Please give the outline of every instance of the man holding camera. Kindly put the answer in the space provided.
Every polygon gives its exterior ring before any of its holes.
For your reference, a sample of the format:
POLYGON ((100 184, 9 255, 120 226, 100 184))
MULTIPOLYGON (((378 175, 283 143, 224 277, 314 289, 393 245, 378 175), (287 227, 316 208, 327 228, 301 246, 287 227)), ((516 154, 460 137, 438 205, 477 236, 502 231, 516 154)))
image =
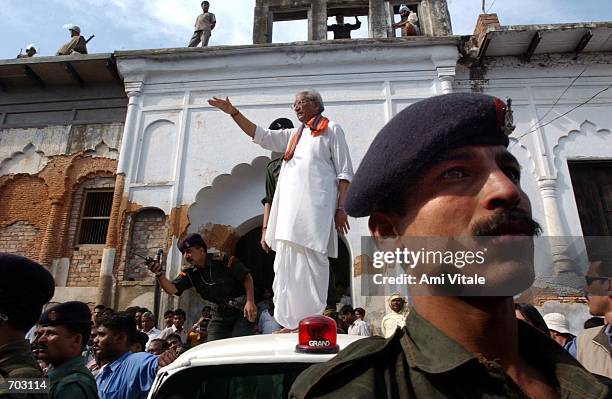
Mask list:
POLYGON ((178 246, 184 258, 192 267, 181 272, 178 277, 171 281, 164 276, 159 262, 147 262, 150 271, 154 273, 161 287, 167 294, 180 296, 187 289, 194 287, 202 299, 218 304, 208 327, 208 341, 252 334, 256 313, 253 279, 248 269, 235 257, 225 257, 219 261, 207 253, 207 247, 201 235, 192 233, 180 240, 178 246))

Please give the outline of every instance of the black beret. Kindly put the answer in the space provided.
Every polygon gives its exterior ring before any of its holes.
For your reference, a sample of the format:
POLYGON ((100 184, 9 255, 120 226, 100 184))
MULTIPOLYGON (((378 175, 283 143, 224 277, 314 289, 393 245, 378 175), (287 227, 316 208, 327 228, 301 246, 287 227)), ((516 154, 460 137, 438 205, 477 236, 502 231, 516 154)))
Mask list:
POLYGON ((92 317, 89 307, 85 303, 77 301, 71 301, 56 305, 46 310, 42 315, 38 323, 43 326, 70 325, 89 325, 92 317))
POLYGON ((348 214, 355 217, 368 216, 371 212, 382 209, 393 199, 399 199, 406 188, 406 184, 429 166, 436 156, 448 150, 467 145, 499 145, 508 146, 509 142, 505 127, 506 104, 498 98, 478 93, 454 93, 429 98, 418 102, 401 111, 382 128, 373 141, 361 162, 347 193, 345 207, 348 214))
POLYGON ((182 254, 188 247, 196 246, 204 248, 208 248, 207 247, 201 235, 197 233, 191 233, 181 239, 178 244, 178 248, 182 254))
POLYGON ((13 254, 4 253, 0 253, 0 302, 4 303, 13 301, 11 297, 18 301, 15 296, 16 292, 24 293, 23 297, 27 298, 29 303, 35 303, 41 306, 50 301, 54 294, 55 285, 53 277, 47 269, 39 264, 25 257, 13 254))
POLYGON ((294 128, 292 121, 287 118, 278 118, 271 123, 269 127, 270 130, 291 129, 294 128))

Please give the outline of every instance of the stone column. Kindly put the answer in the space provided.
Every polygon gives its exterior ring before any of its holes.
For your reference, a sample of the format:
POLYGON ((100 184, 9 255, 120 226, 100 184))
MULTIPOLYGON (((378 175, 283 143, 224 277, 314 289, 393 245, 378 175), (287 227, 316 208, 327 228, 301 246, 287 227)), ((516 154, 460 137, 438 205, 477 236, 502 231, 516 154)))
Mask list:
POLYGON ((254 11, 253 34, 253 43, 258 44, 271 43, 272 41, 273 17, 272 13, 270 13, 268 5, 261 4, 261 1, 257 1, 254 11))
POLYGON ((455 74, 456 74, 455 67, 438 67, 437 72, 440 83, 442 94, 448 94, 453 92, 453 85, 455 74))
POLYGON ((106 239, 101 262, 98 289, 97 303, 107 306, 113 306, 113 267, 118 244, 119 231, 121 226, 120 213, 125 186, 126 178, 126 173, 129 169, 130 157, 134 140, 134 137, 137 133, 137 124, 141 83, 134 84, 126 83, 127 95, 129 99, 126 120, 123 132, 120 152, 116 176, 113 200, 106 239))
POLYGON ((387 18, 385 4, 384 0, 369 0, 369 14, 368 18, 369 24, 369 37, 374 38, 387 38, 387 18))
POLYGON ((327 0, 312 0, 311 7, 308 12, 308 40, 326 40, 327 36, 327 0))
POLYGON ((39 262, 46 267, 51 267, 54 255, 57 255, 58 243, 56 239, 59 231, 59 228, 62 224, 62 219, 63 195, 51 196, 51 205, 47 224, 39 256, 39 262))
POLYGON ((419 19, 423 34, 429 36, 445 36, 452 35, 452 29, 450 15, 446 0, 422 0, 419 9, 420 12, 419 19))
POLYGON ((537 183, 540 190, 542 200, 546 226, 553 264, 553 282, 567 287, 571 287, 577 290, 578 294, 584 283, 577 253, 571 238, 567 236, 563 224, 560 210, 557 202, 556 177, 544 176, 538 178, 537 183))

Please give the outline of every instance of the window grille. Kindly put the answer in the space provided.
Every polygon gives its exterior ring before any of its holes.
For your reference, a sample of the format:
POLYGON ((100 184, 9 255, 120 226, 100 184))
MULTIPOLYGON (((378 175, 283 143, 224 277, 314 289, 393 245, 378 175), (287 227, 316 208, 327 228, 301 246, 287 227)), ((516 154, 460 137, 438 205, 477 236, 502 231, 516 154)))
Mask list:
POLYGON ((78 244, 105 244, 113 198, 113 191, 105 191, 97 190, 95 191, 85 191, 85 199, 80 220, 80 225, 78 237, 78 244))

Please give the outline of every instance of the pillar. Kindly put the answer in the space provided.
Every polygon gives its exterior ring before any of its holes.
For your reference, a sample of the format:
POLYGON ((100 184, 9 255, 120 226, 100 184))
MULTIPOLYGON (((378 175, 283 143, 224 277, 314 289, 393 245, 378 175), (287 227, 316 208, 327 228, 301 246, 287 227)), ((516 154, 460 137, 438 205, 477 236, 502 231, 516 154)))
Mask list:
POLYGON ((97 303, 107 306, 113 306, 113 267, 118 244, 119 231, 121 224, 120 216, 120 211, 123 195, 125 189, 126 173, 129 169, 130 157, 134 140, 137 133, 137 124, 141 83, 134 84, 126 83, 127 95, 129 99, 126 120, 123 132, 120 152, 116 176, 113 200, 104 250, 103 251, 100 269, 97 303))
POLYGON ((327 0, 313 0, 311 3, 311 7, 308 12, 308 40, 327 40, 327 0))
POLYGON ((263 44, 272 42, 273 16, 269 10, 269 6, 261 4, 259 0, 254 9, 253 36, 253 44, 263 44))
POLYGON ((368 18, 369 24, 369 37, 374 38, 387 38, 387 12, 384 0, 369 0, 369 14, 368 18))
POLYGON ((453 84, 456 72, 455 71, 455 66, 451 67, 438 67, 437 70, 438 77, 440 84, 442 94, 448 94, 453 92, 453 84))
POLYGON ((62 220, 63 195, 59 195, 55 196, 51 196, 51 205, 48 220, 39 255, 39 262, 46 267, 50 267, 52 263, 55 254, 57 256, 58 243, 57 238, 59 231, 59 227, 63 225, 62 220))

